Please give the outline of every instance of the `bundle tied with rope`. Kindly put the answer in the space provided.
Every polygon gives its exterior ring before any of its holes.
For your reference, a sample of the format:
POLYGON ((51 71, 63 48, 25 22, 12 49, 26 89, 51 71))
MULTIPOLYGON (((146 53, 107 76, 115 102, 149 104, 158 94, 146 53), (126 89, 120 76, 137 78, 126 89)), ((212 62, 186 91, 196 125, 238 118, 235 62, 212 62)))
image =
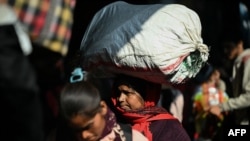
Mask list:
POLYGON ((161 4, 139 5, 130 4, 122 1, 118 1, 110 4, 102 8, 95 14, 86 31, 83 37, 80 48, 81 56, 81 65, 83 68, 94 76, 100 78, 116 76, 114 74, 121 73, 137 77, 156 83, 182 83, 186 80, 194 77, 208 60, 209 50, 206 44, 204 44, 201 35, 201 23, 198 15, 192 10, 183 5, 177 4, 161 4))

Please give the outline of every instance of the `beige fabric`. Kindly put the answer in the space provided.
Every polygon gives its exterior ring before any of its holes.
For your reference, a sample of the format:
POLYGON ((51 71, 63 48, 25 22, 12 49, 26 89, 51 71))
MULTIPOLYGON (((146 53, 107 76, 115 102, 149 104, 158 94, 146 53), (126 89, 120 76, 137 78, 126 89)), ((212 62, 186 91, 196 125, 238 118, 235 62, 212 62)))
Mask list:
POLYGON ((183 5, 177 4, 170 4, 166 5, 162 4, 142 5, 134 5, 119 1, 108 5, 96 13, 85 33, 81 44, 82 60, 82 65, 85 70, 94 72, 98 77, 106 77, 112 75, 112 73, 123 73, 158 83, 162 83, 169 81, 178 83, 185 79, 194 77, 208 58, 209 52, 207 45, 203 43, 201 35, 201 25, 199 17, 196 12, 183 5), (194 53, 196 51, 199 53, 194 53))

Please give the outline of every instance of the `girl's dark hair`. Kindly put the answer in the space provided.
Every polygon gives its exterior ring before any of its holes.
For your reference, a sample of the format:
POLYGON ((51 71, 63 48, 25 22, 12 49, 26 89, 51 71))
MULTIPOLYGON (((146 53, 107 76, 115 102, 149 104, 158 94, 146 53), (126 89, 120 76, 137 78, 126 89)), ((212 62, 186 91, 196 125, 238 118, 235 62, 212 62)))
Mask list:
POLYGON ((66 85, 62 91, 61 95, 60 96, 60 104, 61 112, 62 116, 66 119, 69 119, 76 115, 82 114, 81 115, 89 117, 93 117, 98 111, 100 108, 100 104, 101 98, 98 90, 94 85, 89 82, 82 81, 82 82, 71 83, 67 84, 66 85))

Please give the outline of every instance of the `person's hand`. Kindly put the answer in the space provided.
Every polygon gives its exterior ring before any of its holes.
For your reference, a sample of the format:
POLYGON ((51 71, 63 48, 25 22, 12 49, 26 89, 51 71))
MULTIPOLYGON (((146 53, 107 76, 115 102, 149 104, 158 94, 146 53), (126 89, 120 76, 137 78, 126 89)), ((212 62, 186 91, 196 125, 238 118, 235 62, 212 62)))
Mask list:
POLYGON ((212 106, 209 108, 209 112, 213 114, 218 117, 218 118, 222 120, 223 119, 223 115, 220 107, 216 105, 217 106, 212 106))

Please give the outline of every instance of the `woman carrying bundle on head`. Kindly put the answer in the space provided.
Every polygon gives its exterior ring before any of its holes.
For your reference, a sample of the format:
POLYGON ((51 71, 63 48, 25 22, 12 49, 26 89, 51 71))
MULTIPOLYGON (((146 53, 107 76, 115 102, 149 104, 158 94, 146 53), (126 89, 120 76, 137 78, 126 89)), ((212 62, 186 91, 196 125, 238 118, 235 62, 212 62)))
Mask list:
POLYGON ((191 141, 187 133, 178 119, 175 118, 168 112, 163 108, 156 106, 160 96, 161 88, 161 84, 154 83, 138 78, 126 75, 118 75, 115 79, 113 84, 113 88, 112 101, 114 106, 114 110, 120 120, 125 121, 125 123, 131 124, 133 129, 137 130, 144 134, 150 141, 164 141, 168 140, 173 141, 191 141))

